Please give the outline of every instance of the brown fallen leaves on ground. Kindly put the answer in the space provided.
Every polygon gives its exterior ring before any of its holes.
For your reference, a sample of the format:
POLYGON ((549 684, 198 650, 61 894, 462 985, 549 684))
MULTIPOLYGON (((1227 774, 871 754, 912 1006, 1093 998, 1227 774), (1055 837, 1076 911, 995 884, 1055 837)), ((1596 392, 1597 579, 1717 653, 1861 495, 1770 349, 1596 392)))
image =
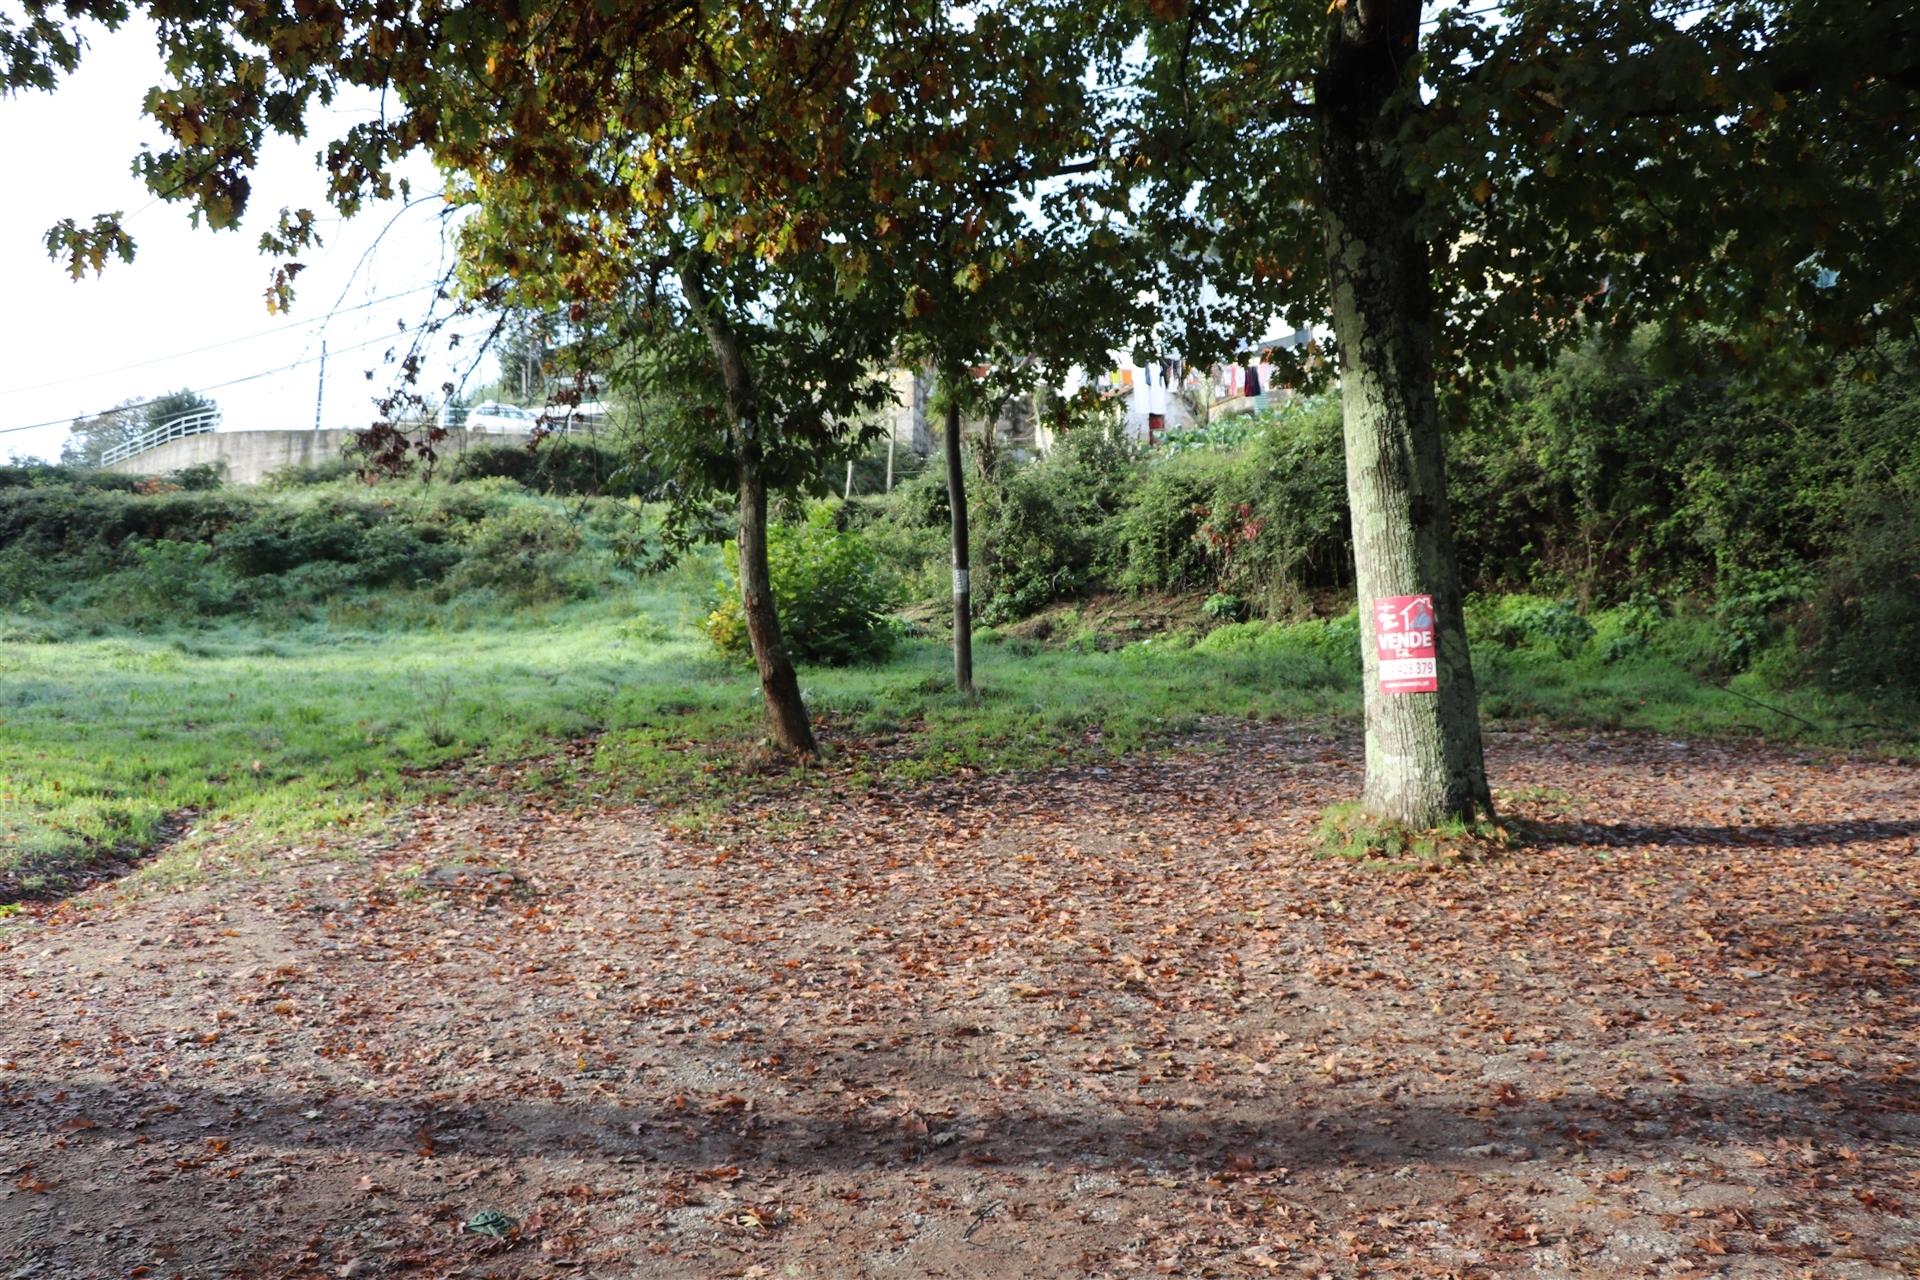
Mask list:
POLYGON ((1906 765, 1624 737, 1493 736, 1491 762, 1504 802, 1546 835, 1494 862, 1430 874, 1380 873, 1312 856, 1319 811, 1357 790, 1355 744, 1277 728, 1235 728, 1198 750, 1079 770, 745 806, 696 834, 670 835, 644 811, 552 812, 503 791, 495 805, 422 810, 400 840, 360 857, 298 849, 266 870, 177 889, 103 887, 0 929, 0 1277, 733 1276, 1893 1277, 1920 1274, 1920 1100, 1915 995, 1920 774, 1906 765))

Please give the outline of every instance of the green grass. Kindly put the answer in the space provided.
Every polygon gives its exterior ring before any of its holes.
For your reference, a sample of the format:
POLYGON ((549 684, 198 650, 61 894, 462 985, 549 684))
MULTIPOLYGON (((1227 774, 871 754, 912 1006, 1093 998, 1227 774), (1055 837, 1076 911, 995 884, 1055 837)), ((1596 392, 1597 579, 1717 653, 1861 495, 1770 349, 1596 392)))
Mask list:
MULTIPOLYGON (((591 602, 510 614, 489 625, 364 631, 319 624, 272 630, 248 626, 0 644, 0 868, 30 868, 42 888, 55 888, 62 870, 107 853, 135 851, 155 841, 171 817, 191 810, 197 827, 246 844, 274 843, 337 827, 361 828, 402 803, 458 784, 435 766, 543 757, 556 742, 597 735, 598 750, 584 768, 568 756, 548 756, 523 779, 529 788, 655 798, 690 813, 728 797, 740 762, 760 737, 760 697, 751 667, 715 659, 695 626, 713 566, 700 559, 665 577, 591 602)), ((1265 654, 1202 655, 1143 644, 1108 654, 982 646, 980 696, 965 700, 950 692, 945 644, 920 638, 876 669, 806 669, 802 686, 837 759, 873 752, 866 780, 918 778, 966 767, 986 771, 1130 751, 1194 727, 1202 715, 1303 716, 1351 710, 1323 669, 1292 670, 1265 654)))
MULTIPOLYGON (((826 770, 769 780, 741 766, 760 737, 760 698, 751 667, 715 659, 697 628, 718 558, 707 554, 661 577, 613 580, 592 600, 491 610, 413 599, 328 607, 323 618, 286 626, 252 622, 52 639, 0 617, 0 764, 0 871, 13 870, 26 892, 49 891, 87 860, 151 847, 177 816, 191 812, 195 831, 168 858, 173 867, 191 867, 210 841, 239 850, 312 839, 323 830, 363 830, 408 801, 463 785, 449 763, 534 760, 517 784, 577 804, 599 797, 653 799, 695 825, 752 787, 805 786, 827 774, 840 787, 1097 759, 1151 747, 1195 730, 1206 717, 1355 720, 1360 706, 1350 622, 1228 625, 1205 636, 1101 636, 1084 624, 1060 627, 1068 642, 1049 646, 990 636, 977 650, 978 697, 955 696, 943 636, 915 637, 877 668, 803 670, 802 684, 830 752, 826 770), (550 752, 556 743, 593 737, 591 754, 550 752)), ((1554 645, 1479 638, 1475 653, 1487 715, 1700 737, 1761 732, 1834 746, 1869 741, 1914 749, 1889 712, 1819 693, 1771 658, 1724 690, 1701 678, 1702 625, 1668 619, 1646 643, 1608 648, 1610 617, 1601 615, 1596 636, 1570 656, 1554 645)))
POLYGON ((1480 819, 1470 824, 1454 818, 1436 829, 1422 830, 1370 816, 1355 802, 1333 805, 1323 817, 1318 832, 1321 856, 1342 858, 1370 870, 1401 872, 1432 871, 1487 860, 1498 855, 1507 845, 1510 833, 1504 826, 1480 819))
POLYGON ((1920 743, 1920 709, 1896 695, 1879 700, 1828 691, 1807 674, 1802 657, 1783 634, 1743 672, 1723 672, 1725 638, 1719 625, 1708 615, 1685 612, 1649 623, 1626 608, 1601 611, 1593 616, 1594 636, 1569 654, 1549 639, 1497 642, 1489 625, 1476 625, 1524 596, 1470 605, 1469 626, 1483 715, 1494 720, 1535 720, 1574 726, 1642 731, 1678 739, 1757 736, 1831 747, 1869 747, 1911 754, 1920 743))

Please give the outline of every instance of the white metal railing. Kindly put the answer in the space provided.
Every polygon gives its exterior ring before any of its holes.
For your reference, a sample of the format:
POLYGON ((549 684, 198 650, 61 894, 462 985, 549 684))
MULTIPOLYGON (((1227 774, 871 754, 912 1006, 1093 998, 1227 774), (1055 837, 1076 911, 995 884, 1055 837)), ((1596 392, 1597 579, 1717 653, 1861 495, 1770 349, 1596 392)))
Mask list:
POLYGON ((107 449, 101 454, 100 465, 107 466, 177 439, 215 431, 222 417, 219 408, 207 408, 180 415, 159 424, 133 440, 107 449))

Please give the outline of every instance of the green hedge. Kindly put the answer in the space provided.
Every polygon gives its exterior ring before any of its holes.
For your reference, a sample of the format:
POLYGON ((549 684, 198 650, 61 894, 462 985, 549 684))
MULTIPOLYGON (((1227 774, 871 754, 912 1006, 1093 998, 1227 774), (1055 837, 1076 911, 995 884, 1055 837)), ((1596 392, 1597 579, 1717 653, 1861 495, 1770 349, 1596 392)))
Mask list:
MULTIPOLYGON (((1905 654, 1920 652, 1920 362, 1911 346, 1889 348, 1836 364, 1831 385, 1792 395, 1725 363, 1707 334, 1678 351, 1649 337, 1572 352, 1546 370, 1516 372, 1452 406, 1446 449, 1456 539, 1468 591, 1541 596, 1533 616, 1511 620, 1520 631, 1554 631, 1556 645, 1573 644, 1582 614, 1645 599, 1688 602, 1712 622, 1716 672, 1741 671, 1790 635, 1798 635, 1823 679, 1845 688, 1920 687, 1905 654)), ((1328 397, 1175 435, 1166 446, 1139 453, 1097 426, 1066 433, 1051 456, 972 477, 977 602, 984 620, 999 624, 1096 590, 1198 593, 1270 619, 1296 615, 1351 588, 1352 575, 1339 404, 1328 397)), ((944 554, 945 493, 932 475, 909 483, 866 519, 910 583, 934 583, 925 561, 944 554)))
POLYGON ((575 599, 622 578, 621 542, 632 539, 638 510, 620 501, 540 498, 507 481, 485 480, 454 486, 399 485, 376 488, 347 484, 285 492, 239 490, 139 492, 80 484, 0 485, 0 608, 17 613, 68 614, 90 626, 155 626, 242 614, 269 621, 310 619, 348 596, 378 601, 420 591, 441 602, 462 598, 510 606, 575 599))

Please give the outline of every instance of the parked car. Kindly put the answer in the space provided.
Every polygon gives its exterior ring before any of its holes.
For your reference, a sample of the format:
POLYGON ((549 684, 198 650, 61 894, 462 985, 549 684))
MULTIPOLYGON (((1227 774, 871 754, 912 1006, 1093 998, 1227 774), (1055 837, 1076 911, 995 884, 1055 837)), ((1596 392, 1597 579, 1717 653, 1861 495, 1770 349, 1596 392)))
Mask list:
POLYGON ((467 430, 475 432, 504 432, 527 433, 533 431, 537 424, 537 415, 528 409, 499 402, 488 401, 474 406, 469 410, 465 424, 467 430))
POLYGON ((445 428, 480 432, 531 433, 537 425, 538 416, 530 410, 501 402, 488 401, 466 408, 451 405, 442 406, 438 423, 445 428))

